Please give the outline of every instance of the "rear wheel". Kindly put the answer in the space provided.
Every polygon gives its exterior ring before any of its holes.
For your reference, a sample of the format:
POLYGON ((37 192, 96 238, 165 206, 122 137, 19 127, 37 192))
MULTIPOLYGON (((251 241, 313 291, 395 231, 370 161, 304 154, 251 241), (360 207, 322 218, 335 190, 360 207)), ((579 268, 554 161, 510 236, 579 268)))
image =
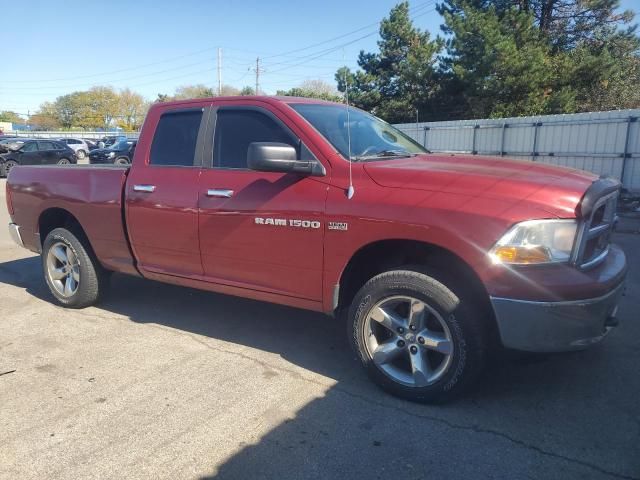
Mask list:
POLYGON ((77 158, 81 160, 85 158, 86 156, 86 152, 83 150, 79 150, 76 152, 77 158))
POLYGON ((18 164, 13 160, 7 160, 4 164, 4 174, 7 178, 9 174, 11 169, 18 164))
POLYGON ((108 276, 92 255, 89 248, 85 246, 86 240, 81 240, 82 236, 64 228, 56 228, 47 235, 43 245, 42 255, 44 275, 48 287, 58 303, 64 306, 74 308, 83 308, 96 303, 107 286, 108 276))
POLYGON ((128 158, 124 157, 120 157, 115 160, 114 164, 119 165, 129 165, 130 163, 128 158))
POLYGON ((70 160, 66 158, 62 158, 56 163, 59 165, 65 165, 70 164, 70 160))
POLYGON ((477 379, 484 363, 486 333, 483 328, 482 308, 469 296, 462 296, 457 286, 441 281, 436 273, 427 274, 409 270, 396 270, 380 274, 368 281, 356 295, 349 312, 350 322, 349 330, 351 343, 361 362, 374 382, 389 392, 410 400, 433 403, 446 401, 456 396, 477 379))

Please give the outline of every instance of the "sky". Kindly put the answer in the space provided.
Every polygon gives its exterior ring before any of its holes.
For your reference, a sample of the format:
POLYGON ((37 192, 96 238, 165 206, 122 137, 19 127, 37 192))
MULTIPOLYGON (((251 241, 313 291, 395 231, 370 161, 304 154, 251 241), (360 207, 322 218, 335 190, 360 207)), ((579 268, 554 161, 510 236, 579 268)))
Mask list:
MULTIPOLYGON (((61 2, 35 0, 28 3, 0 0, 3 21, 0 70, 0 110, 12 110, 24 115, 35 112, 43 101, 54 101, 57 96, 99 85, 109 85, 119 89, 128 87, 152 101, 160 93, 172 94, 176 87, 201 83, 217 89, 217 49, 222 48, 222 83, 236 87, 255 86, 256 57, 261 58, 260 89, 268 94, 298 86, 306 79, 321 79, 334 84, 334 73, 342 64, 356 69, 359 50, 376 51, 379 23, 398 0, 325 0, 312 2, 273 0, 220 1, 172 0, 118 0, 106 2, 67 0, 61 2)), ((435 35, 440 33, 441 18, 435 10, 435 0, 415 0, 410 2, 411 14, 416 26, 435 35)), ((622 7, 640 11, 640 0, 622 0, 622 7)))

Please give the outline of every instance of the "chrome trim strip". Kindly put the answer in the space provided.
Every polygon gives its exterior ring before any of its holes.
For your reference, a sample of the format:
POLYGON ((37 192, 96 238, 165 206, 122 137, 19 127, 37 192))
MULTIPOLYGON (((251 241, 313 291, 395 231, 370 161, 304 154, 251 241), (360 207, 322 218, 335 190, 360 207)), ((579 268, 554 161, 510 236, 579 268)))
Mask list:
POLYGON ((9 223, 8 228, 9 228, 9 232, 12 239, 17 245, 24 248, 24 243, 21 236, 20 231, 20 226, 14 223, 9 223))
POLYGON ((334 311, 338 308, 339 300, 340 284, 338 283, 336 284, 335 284, 333 289, 332 304, 332 311, 334 311))

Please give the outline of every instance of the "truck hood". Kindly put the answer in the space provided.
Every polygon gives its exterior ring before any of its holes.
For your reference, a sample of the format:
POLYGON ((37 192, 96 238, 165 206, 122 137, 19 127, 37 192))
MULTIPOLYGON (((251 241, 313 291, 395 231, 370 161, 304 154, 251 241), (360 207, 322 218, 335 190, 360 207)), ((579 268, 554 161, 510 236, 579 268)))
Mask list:
POLYGON ((557 217, 573 217, 577 206, 585 191, 598 177, 593 174, 579 170, 553 166, 537 162, 512 160, 492 157, 441 155, 428 154, 404 159, 393 159, 367 162, 363 167, 374 182, 387 187, 449 193, 473 197, 492 198, 513 204, 526 202, 557 217))

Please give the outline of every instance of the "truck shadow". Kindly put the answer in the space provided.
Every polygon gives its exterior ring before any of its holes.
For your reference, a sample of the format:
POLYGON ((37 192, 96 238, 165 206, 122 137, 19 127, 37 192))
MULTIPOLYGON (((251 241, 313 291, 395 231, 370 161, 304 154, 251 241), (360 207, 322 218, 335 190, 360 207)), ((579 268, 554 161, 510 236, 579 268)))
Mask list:
MULTIPOLYGON (((115 273, 111 279, 110 292, 97 308, 124 316, 137 323, 155 323, 181 331, 243 345, 279 354, 284 358, 301 367, 339 381, 351 381, 368 383, 356 362, 347 342, 346 326, 335 319, 322 314, 289 307, 166 284, 115 273)), ((490 360, 490 373, 480 386, 478 395, 486 398, 500 395, 499 391, 509 392, 523 374, 522 369, 546 370, 550 357, 555 357, 554 363, 576 355, 531 355, 502 352, 490 360)), ((42 277, 40 257, 33 256, 0 264, 0 282, 23 288, 31 295, 50 304, 54 302, 42 277)), ((557 378, 561 385, 565 380, 556 368, 556 374, 543 376, 547 387, 557 378)), ((522 389, 532 384, 530 376, 536 372, 528 371, 522 382, 522 389)), ((375 390, 377 395, 385 395, 375 390)))
MULTIPOLYGON (((295 418, 280 421, 254 445, 237 444, 237 453, 206 478, 386 478, 422 478, 436 476, 484 477, 507 471, 515 478, 557 475, 558 462, 567 466, 554 449, 579 460, 572 471, 576 474, 594 474, 599 464, 619 466, 621 472, 629 472, 630 451, 621 450, 614 425, 621 415, 611 397, 594 379, 606 377, 617 361, 611 343, 581 353, 558 355, 498 355, 490 363, 477 389, 453 404, 437 407, 413 404, 393 398, 372 385, 356 363, 346 340, 346 327, 336 320, 316 313, 244 299, 184 288, 116 274, 112 277, 111 294, 97 307, 140 323, 157 324, 184 332, 242 345, 276 354, 297 366, 332 379, 336 384, 327 390, 324 397, 312 401, 298 411, 295 418), (570 421, 578 405, 580 417, 591 419, 583 424, 570 421), (592 444, 594 436, 600 436, 598 452, 592 444), (549 440, 549 432, 553 432, 556 440, 549 440)), ((0 282, 26 289, 29 294, 48 302, 52 300, 43 280, 38 256, 0 263, 0 282)), ((630 390, 623 375, 607 378, 609 392, 630 390)))

